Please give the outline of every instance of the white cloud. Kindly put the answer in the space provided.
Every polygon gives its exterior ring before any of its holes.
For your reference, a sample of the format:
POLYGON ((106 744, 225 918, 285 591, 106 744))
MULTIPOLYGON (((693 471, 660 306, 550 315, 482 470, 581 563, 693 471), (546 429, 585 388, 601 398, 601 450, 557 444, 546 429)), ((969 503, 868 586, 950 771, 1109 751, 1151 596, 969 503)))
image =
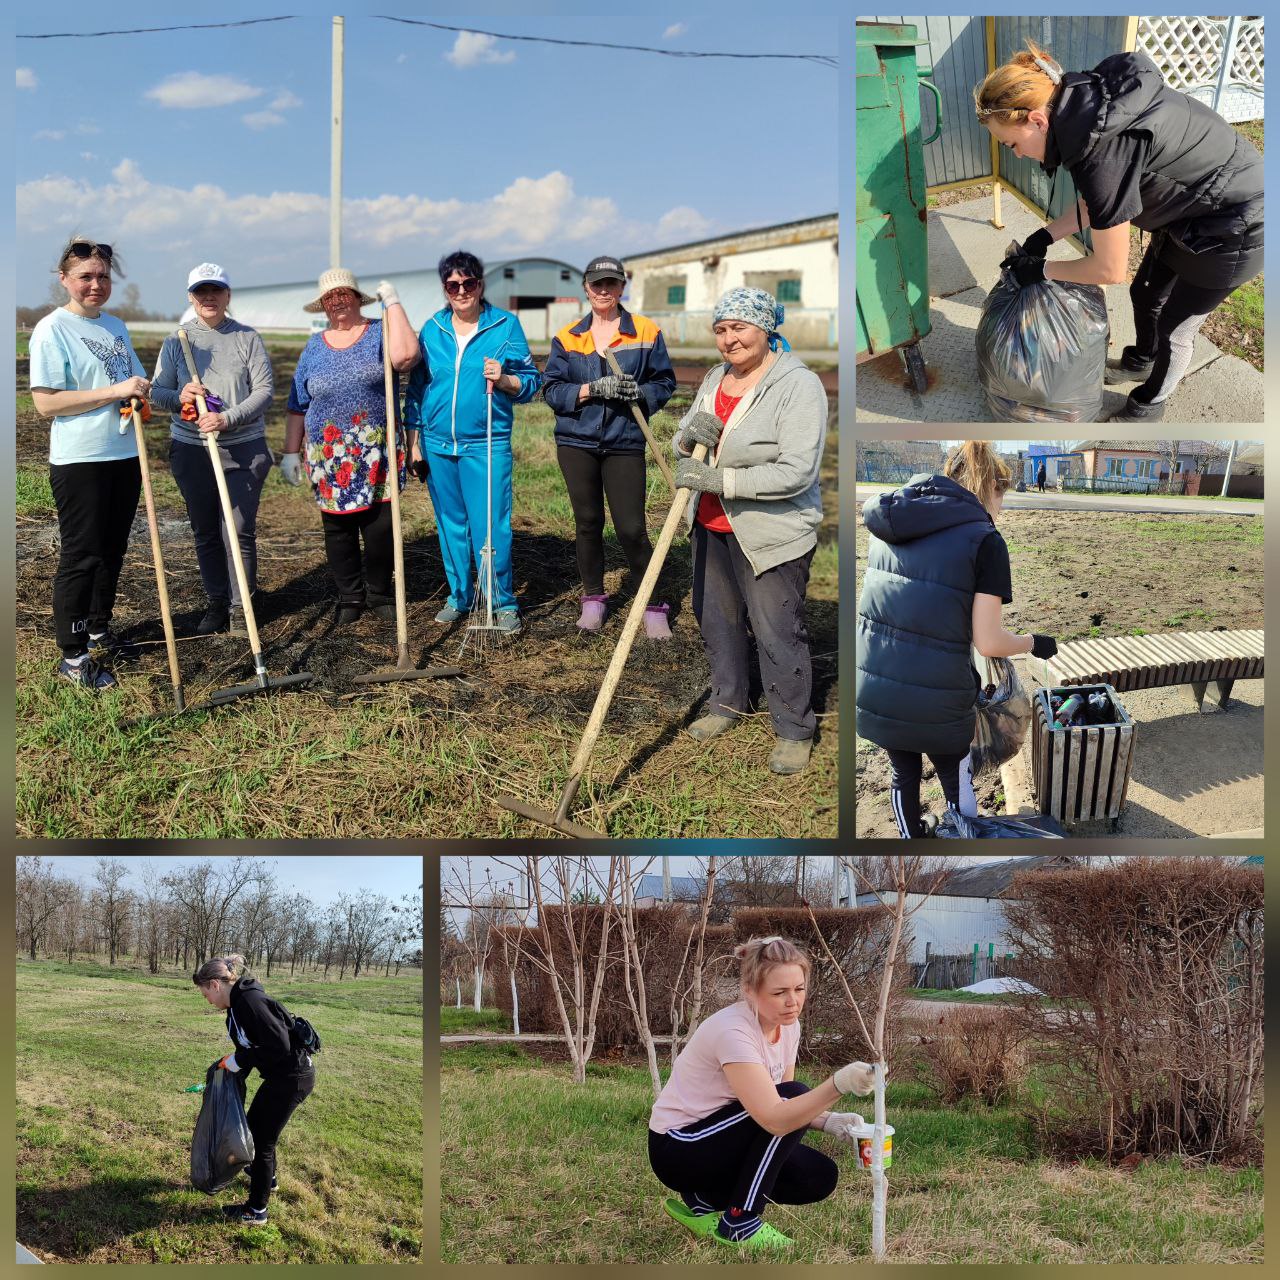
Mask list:
POLYGON ((671 242, 690 241, 703 237, 712 229, 712 222, 693 208, 686 206, 678 206, 669 210, 658 220, 655 229, 658 236, 671 242))
POLYGON ((272 110, 264 110, 246 114, 242 118, 243 123, 253 130, 261 130, 286 123, 285 117, 272 110))
POLYGON ((264 91, 233 76, 225 75, 207 75, 197 72, 181 72, 169 77, 159 85, 147 91, 144 96, 167 108, 182 109, 199 109, 229 105, 261 96, 264 91))
POLYGON ((396 64, 402 64, 408 60, 408 55, 402 52, 396 56, 396 64))
POLYGON ((38 131, 34 134, 34 138, 38 140, 43 140, 60 141, 66 137, 66 132, 62 130, 43 129, 38 131))
POLYGON ((667 27, 663 33, 663 38, 669 40, 674 39, 686 33, 688 28, 686 24, 682 22, 677 22, 667 27))
POLYGON ((34 72, 31 68, 23 67, 16 68, 16 88, 20 89, 35 90, 38 84, 38 80, 34 72))
POLYGON ((285 89, 279 92, 270 104, 271 109, 277 111, 293 109, 302 105, 302 99, 298 97, 289 90, 285 89))
POLYGON ((497 41, 493 36, 470 32, 460 32, 451 51, 443 56, 457 68, 466 68, 484 64, 500 64, 513 62, 516 56, 514 51, 501 51, 497 46, 497 41))
POLYGON ((76 133, 80 135, 94 135, 102 132, 101 127, 91 121, 81 121, 76 128, 76 133))

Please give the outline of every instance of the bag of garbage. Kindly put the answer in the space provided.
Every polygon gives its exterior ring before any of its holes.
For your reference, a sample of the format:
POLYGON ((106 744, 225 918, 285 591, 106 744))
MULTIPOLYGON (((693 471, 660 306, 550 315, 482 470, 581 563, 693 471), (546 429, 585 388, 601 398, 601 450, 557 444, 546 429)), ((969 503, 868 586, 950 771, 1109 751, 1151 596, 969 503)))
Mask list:
POLYGON ((1019 679, 1013 663, 1007 657, 988 659, 988 672, 996 678, 979 693, 975 734, 970 750, 970 772, 975 777, 1006 762, 1018 753, 1026 737, 1031 721, 1031 700, 1019 679))
MULTIPOLYGON (((976 334, 979 377, 994 421, 1095 422, 1101 412, 1108 332, 1105 296, 1102 287, 1049 280, 1021 287, 1011 269, 1005 268, 984 302, 976 334)), ((1022 248, 1014 241, 1006 254, 1016 256, 1022 248)))
POLYGON ((254 1143, 248 1124, 239 1087, 233 1073, 214 1065, 208 1069, 202 1106, 195 1125, 191 1149, 191 1180, 194 1187, 209 1194, 214 1194, 227 1186, 254 1157, 254 1143))
POLYGON ((1041 815, 1025 817, 999 816, 968 816, 947 808, 940 819, 934 835, 938 838, 974 839, 988 839, 1065 838, 1067 833, 1053 817, 1041 815))

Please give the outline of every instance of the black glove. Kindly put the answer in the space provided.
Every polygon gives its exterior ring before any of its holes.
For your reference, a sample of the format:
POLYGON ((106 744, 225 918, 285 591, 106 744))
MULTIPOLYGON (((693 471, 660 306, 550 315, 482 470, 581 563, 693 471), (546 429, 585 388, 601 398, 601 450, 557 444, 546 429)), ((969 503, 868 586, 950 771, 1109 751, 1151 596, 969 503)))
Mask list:
POLYGON ((412 474, 424 485, 427 481, 429 469, 428 464, 425 458, 420 458, 409 464, 408 470, 412 474))
POLYGON ((1033 644, 1031 652, 1034 657, 1045 660, 1053 658, 1058 653, 1058 647, 1055 638, 1045 635, 1033 634, 1033 644))
POLYGON ((1022 247, 1024 254, 1043 259, 1046 255, 1048 248, 1053 244, 1053 239, 1047 228, 1042 228, 1031 235, 1023 242, 1022 247))
POLYGON ((1020 287, 1024 287, 1045 281, 1045 259, 1024 254, 1007 256, 1001 263, 1000 267, 1011 271, 1020 287))

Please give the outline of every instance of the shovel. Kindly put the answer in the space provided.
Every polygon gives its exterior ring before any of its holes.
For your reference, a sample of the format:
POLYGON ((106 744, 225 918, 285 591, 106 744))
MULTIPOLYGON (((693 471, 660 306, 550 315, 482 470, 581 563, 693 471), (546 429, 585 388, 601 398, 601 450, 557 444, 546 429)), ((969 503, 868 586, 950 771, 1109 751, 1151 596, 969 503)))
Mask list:
MULTIPOLYGON (((220 706, 244 697, 308 684, 315 678, 311 672, 304 672, 269 678, 266 668, 233 512, 215 432, 204 433, 217 487, 238 587, 243 606, 255 673, 255 681, 214 691, 207 700, 210 706, 220 706)), ((183 352, 190 381, 200 382, 189 340, 184 329, 178 328, 177 333, 183 352)), ((196 400, 201 416, 208 411, 204 396, 198 394, 196 400)))
POLYGON ((387 428, 388 481, 391 505, 397 642, 396 669, 370 672, 354 677, 354 684, 375 684, 409 680, 442 678, 462 675, 462 669, 453 665, 415 669, 410 658, 407 634, 407 610, 399 482, 399 457, 398 406, 394 388, 386 321, 387 309, 384 305, 382 339, 387 428))
MULTIPOLYGON (((507 795, 496 796, 496 803, 504 808, 566 835, 586 839, 607 838, 606 834, 573 822, 568 817, 630 652, 658 578, 694 490, 676 489, 673 501, 628 614, 576 753, 556 811, 552 813, 507 795)), ((696 461, 704 461, 708 451, 706 445, 698 444, 691 455, 696 461)))

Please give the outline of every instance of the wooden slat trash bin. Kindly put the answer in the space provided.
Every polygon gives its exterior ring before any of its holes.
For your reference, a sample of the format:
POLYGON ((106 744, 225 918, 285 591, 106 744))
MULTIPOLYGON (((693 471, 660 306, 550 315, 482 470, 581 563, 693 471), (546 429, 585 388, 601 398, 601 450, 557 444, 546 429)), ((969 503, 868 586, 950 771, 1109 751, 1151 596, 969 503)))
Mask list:
POLYGON ((1038 811, 1069 827, 1083 821, 1108 820, 1114 830, 1124 806, 1132 767, 1136 726, 1109 684, 1040 688, 1034 696, 1031 740, 1033 783, 1038 811), (1053 728, 1055 717, 1049 698, 1054 694, 1087 696, 1101 692, 1110 698, 1114 723, 1053 728))

